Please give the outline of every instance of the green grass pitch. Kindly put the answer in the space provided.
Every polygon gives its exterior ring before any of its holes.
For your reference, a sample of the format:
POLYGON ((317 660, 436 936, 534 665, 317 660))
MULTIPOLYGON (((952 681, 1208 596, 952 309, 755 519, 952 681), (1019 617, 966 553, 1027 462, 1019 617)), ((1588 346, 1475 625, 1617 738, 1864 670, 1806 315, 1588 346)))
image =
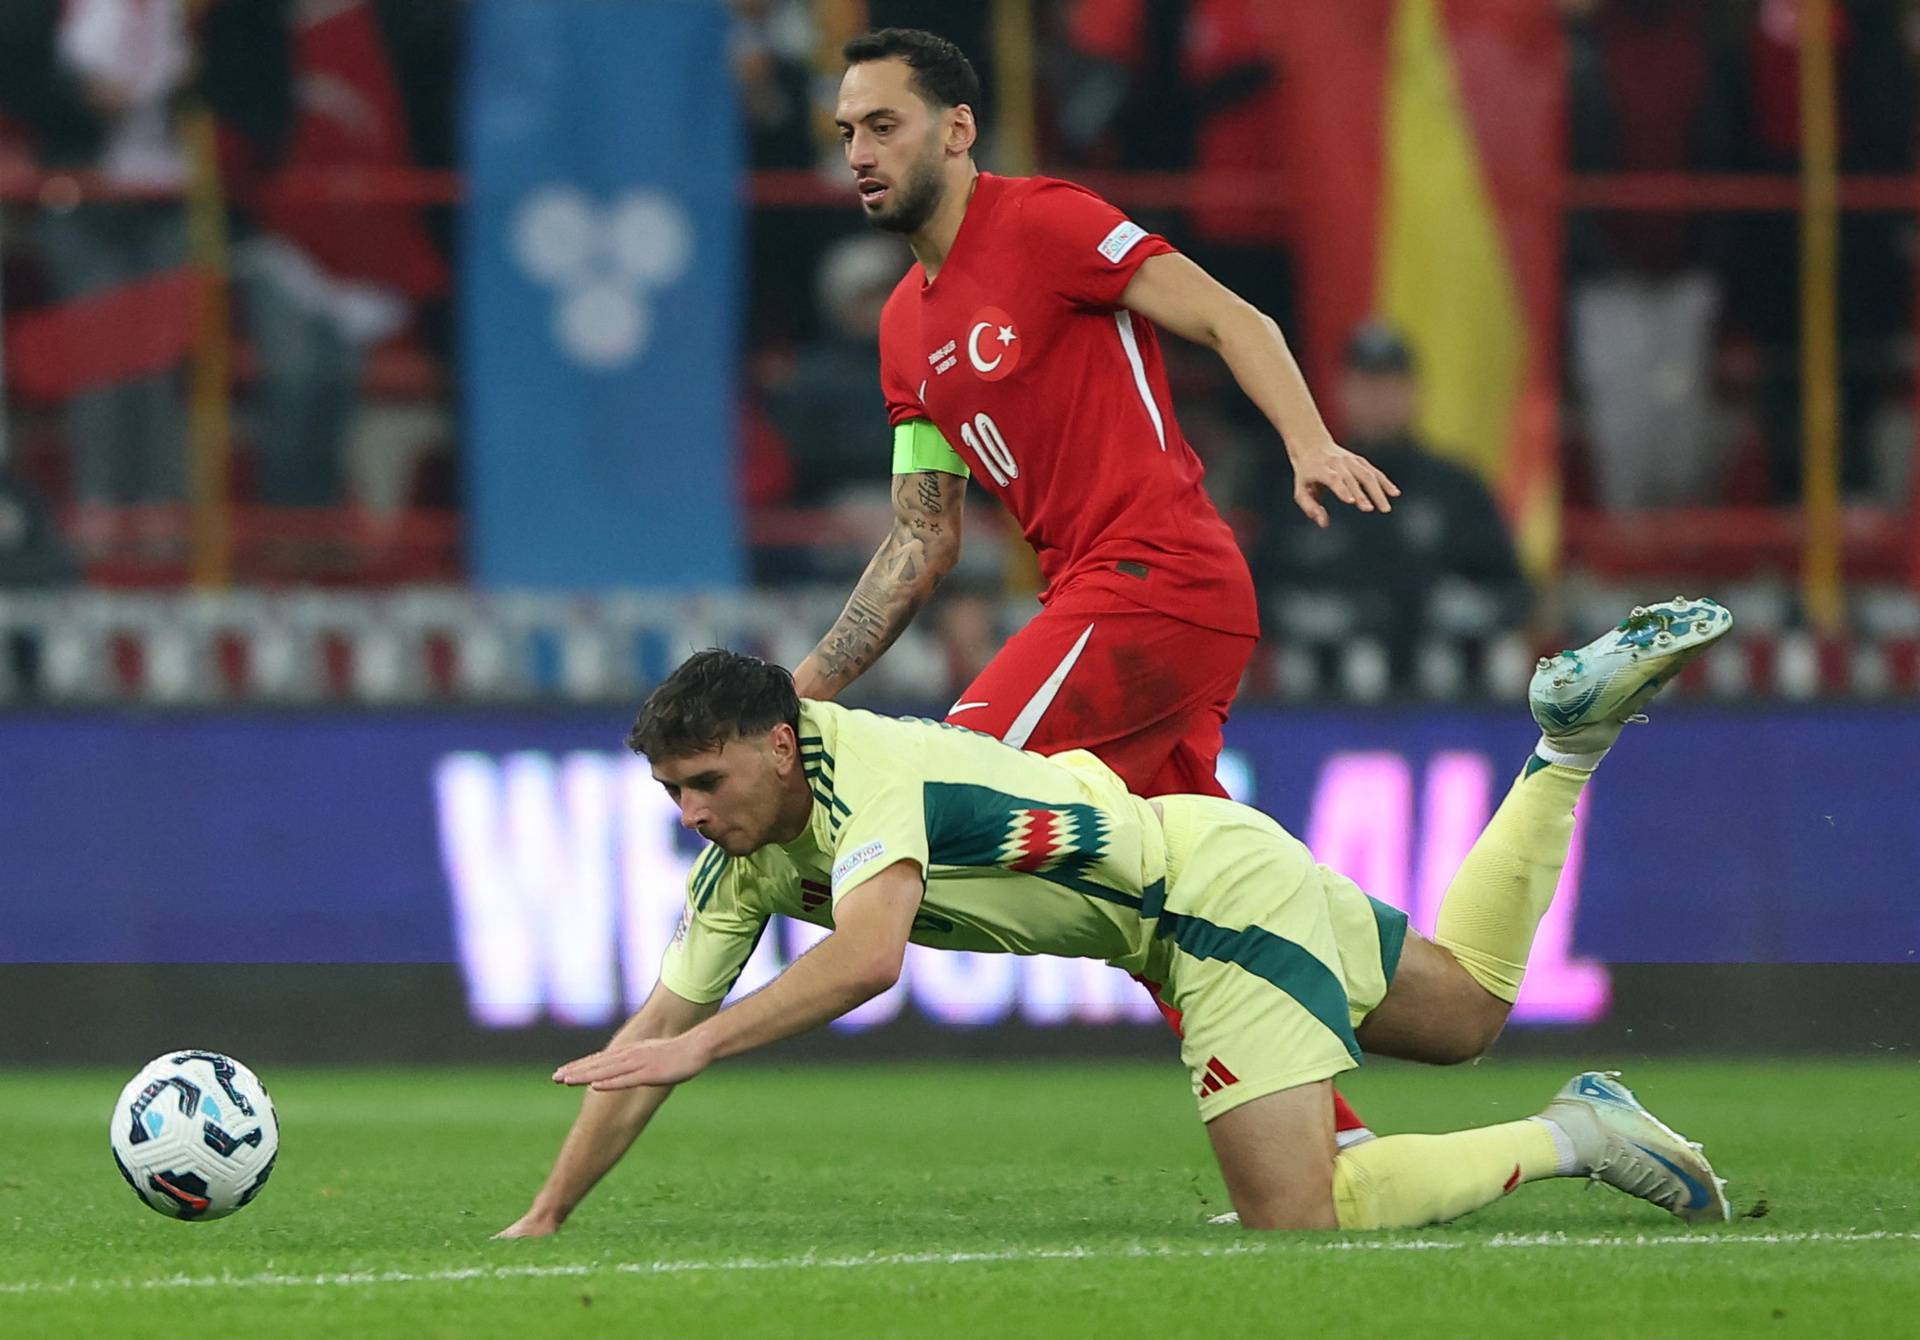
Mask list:
MULTIPOLYGON (((258 1061, 284 1123, 280 1167, 257 1204, 218 1224, 174 1224, 136 1204, 106 1152, 107 1113, 124 1073, 16 1071, 0 1077, 0 1334, 19 1337, 111 1333, 403 1336, 694 1335, 961 1336, 1550 1336, 1583 1332, 1655 1336, 1888 1336, 1920 1333, 1920 1067, 1913 1063, 1655 1061, 1629 1067, 1625 1078, 1664 1119, 1705 1143, 1743 1211, 1764 1200, 1764 1216, 1692 1231, 1644 1203, 1574 1181, 1534 1185, 1455 1225, 1401 1233, 1270 1237, 1204 1224, 1225 1200, 1177 1065, 726 1067, 686 1088, 558 1239, 508 1244, 488 1239, 522 1210, 563 1134, 577 1100, 528 1070, 305 1070, 258 1061)), ((1496 1061, 1449 1071, 1371 1065, 1345 1087, 1381 1130, 1447 1129, 1532 1113, 1575 1067, 1496 1061)))

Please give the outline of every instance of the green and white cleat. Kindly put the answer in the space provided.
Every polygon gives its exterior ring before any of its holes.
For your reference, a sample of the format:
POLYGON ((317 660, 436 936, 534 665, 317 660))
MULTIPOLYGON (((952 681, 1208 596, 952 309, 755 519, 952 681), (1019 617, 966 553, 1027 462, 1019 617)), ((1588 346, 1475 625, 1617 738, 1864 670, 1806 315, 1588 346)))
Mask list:
POLYGON ((1568 754, 1597 754, 1612 746, 1622 729, 1689 662, 1733 628, 1732 613, 1711 598, 1681 598, 1649 607, 1637 607, 1614 629, 1583 646, 1540 659, 1529 687, 1529 706, 1545 737, 1556 750, 1568 754))
POLYGON ((1652 1203, 1690 1223, 1727 1221, 1733 1217, 1723 1178, 1717 1177, 1698 1144, 1687 1140, 1654 1117, 1618 1079, 1618 1072, 1585 1072, 1567 1082, 1541 1115, 1566 1132, 1589 1177, 1652 1203))

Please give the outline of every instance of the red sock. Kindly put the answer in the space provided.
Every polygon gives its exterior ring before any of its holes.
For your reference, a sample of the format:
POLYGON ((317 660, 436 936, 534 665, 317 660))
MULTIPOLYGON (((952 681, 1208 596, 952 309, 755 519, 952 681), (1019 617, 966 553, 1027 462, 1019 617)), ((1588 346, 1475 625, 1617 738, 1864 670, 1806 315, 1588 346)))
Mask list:
POLYGON ((1336 1133, 1366 1129, 1366 1124, 1358 1115, 1340 1092, 1334 1088, 1333 1099, 1336 1133))

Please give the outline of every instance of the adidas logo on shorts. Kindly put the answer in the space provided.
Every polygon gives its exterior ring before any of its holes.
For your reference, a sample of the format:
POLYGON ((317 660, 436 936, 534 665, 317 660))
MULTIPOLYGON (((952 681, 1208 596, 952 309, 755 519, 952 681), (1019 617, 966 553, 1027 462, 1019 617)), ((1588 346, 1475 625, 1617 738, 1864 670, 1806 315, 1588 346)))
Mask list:
POLYGON ((1237 1077, 1220 1062, 1217 1057, 1209 1057, 1201 1081, 1202 1092, 1209 1095, 1238 1082, 1237 1077))

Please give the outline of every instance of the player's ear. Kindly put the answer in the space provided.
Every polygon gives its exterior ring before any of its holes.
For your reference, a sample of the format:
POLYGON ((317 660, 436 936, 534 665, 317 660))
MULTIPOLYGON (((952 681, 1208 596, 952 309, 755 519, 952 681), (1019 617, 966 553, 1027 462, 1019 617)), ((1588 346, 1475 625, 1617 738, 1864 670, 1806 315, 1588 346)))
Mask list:
POLYGON ((947 112, 945 147, 949 156, 961 156, 971 153, 977 138, 978 130, 972 107, 963 103, 947 112))
POLYGON ((798 751, 797 734, 792 725, 783 722, 774 726, 769 732, 765 746, 773 762, 776 773, 782 777, 788 776, 798 764, 798 751))

